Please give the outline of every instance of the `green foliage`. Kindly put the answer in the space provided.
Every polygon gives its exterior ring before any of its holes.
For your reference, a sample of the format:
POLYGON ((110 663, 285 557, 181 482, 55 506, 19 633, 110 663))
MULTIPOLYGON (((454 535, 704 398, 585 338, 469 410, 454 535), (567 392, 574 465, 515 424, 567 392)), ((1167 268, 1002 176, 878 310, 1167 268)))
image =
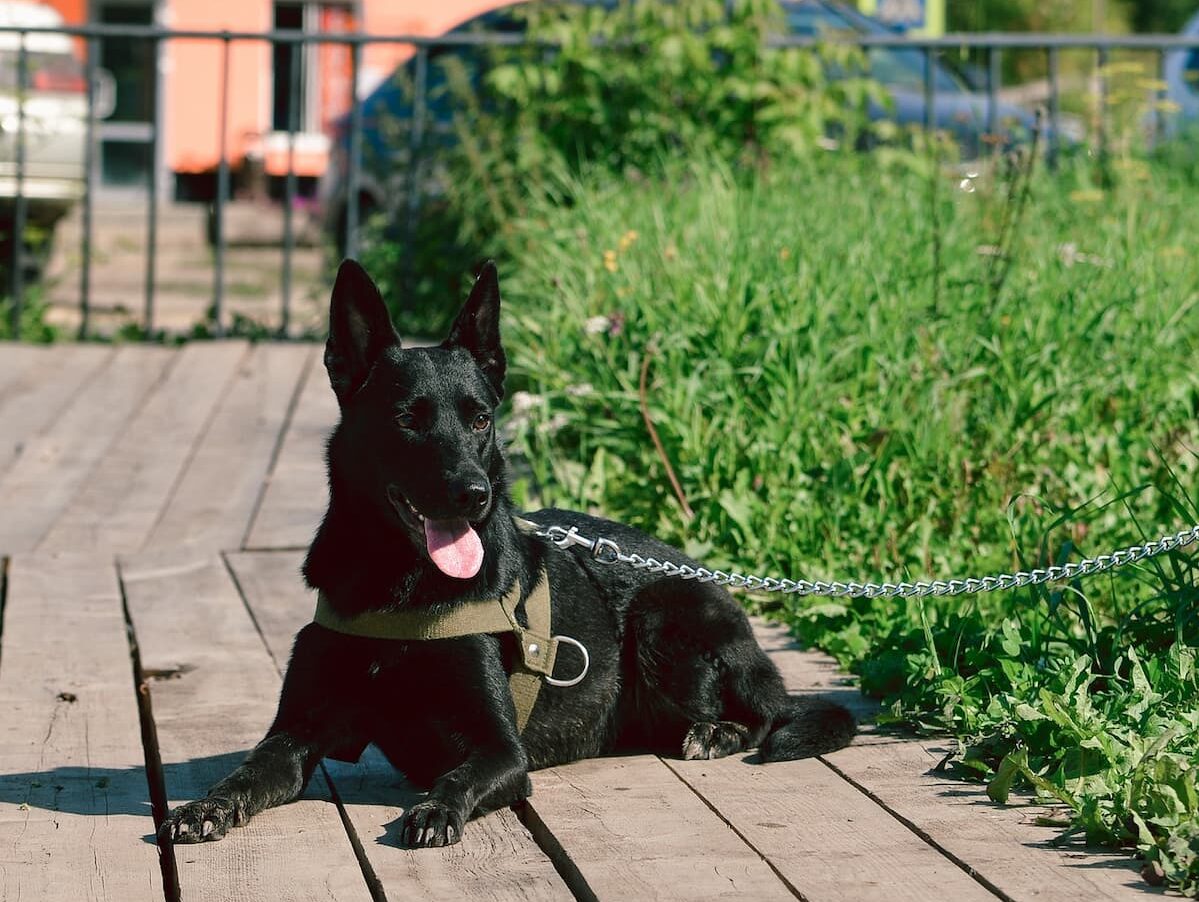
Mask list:
MULTIPOLYGON (((370 270, 382 274, 386 296, 409 298, 399 305, 401 325, 410 331, 440 331, 451 313, 465 262, 479 259, 513 218, 525 215, 531 204, 571 202, 562 192, 579 171, 599 167, 615 173, 659 174, 663 161, 682 151, 741 165, 788 164, 836 144, 852 147, 867 126, 867 103, 882 96, 872 82, 860 75, 864 67, 860 52, 847 45, 800 49, 770 48, 766 38, 786 31, 777 0, 635 0, 625 0, 612 8, 565 2, 539 2, 518 6, 512 13, 525 21, 527 42, 464 54, 444 53, 434 62, 443 86, 433 100, 456 109, 453 141, 435 133, 440 170, 430 179, 440 194, 410 225, 406 209, 375 223, 375 237, 363 255, 370 270), (401 258, 403 242, 410 238, 417 250, 412 266, 401 258), (422 310, 418 321, 410 320, 412 310, 422 310)), ((406 133, 396 130, 390 140, 405 147, 406 133)))
MULTIPOLYGON (((1195 183, 1157 165, 1116 170, 1110 189, 1100 188, 1087 167, 1034 176, 1022 225, 1002 245, 1013 262, 1002 292, 993 289, 992 264, 1014 195, 1002 165, 939 191, 942 302, 934 307, 926 168, 910 155, 885 153, 871 157, 813 156, 768 169, 738 170, 726 162, 667 166, 660 178, 566 175, 505 232, 506 341, 513 367, 512 440, 527 474, 515 487, 521 502, 587 508, 644 527, 718 567, 814 578, 908 579, 1028 568, 1106 551, 1195 522, 1199 512, 1188 499, 1199 464, 1199 386, 1189 369, 1198 347, 1195 183), (641 420, 639 382, 648 357, 646 405, 695 518, 685 516, 641 420)), ((788 600, 778 614, 861 676, 863 689, 884 699, 888 720, 955 733, 963 748, 956 767, 992 782, 998 798, 1013 784, 1030 785, 1073 807, 1073 826, 1095 841, 1135 845, 1149 858, 1149 873, 1191 893, 1198 878, 1194 781, 1199 703, 1192 660, 1199 642, 1199 578, 1187 555, 1117 576, 1039 591, 925 600, 788 600)))
POLYGON ((1173 33, 1179 31, 1196 10, 1193 0, 1114 0, 1108 4, 1079 3, 1074 0, 978 0, 972 3, 946 3, 947 26, 950 31, 1039 31, 1050 32, 1097 31, 1173 33), (1095 20, 1098 11, 1105 12, 1103 21, 1095 20))
POLYGON ((10 297, 0 298, 0 341, 11 341, 15 340, 38 343, 51 343, 59 337, 58 329, 45 320, 48 307, 41 290, 36 287, 28 287, 25 293, 21 309, 19 326, 14 333, 12 318, 13 303, 10 297))

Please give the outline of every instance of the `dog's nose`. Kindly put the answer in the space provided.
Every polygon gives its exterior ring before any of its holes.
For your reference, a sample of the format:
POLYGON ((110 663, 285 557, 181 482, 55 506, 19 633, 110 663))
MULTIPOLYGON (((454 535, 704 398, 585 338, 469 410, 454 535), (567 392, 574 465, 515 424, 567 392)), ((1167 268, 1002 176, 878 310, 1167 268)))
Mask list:
POLYGON ((480 480, 470 480, 462 485, 454 500, 457 506, 468 516, 478 516, 486 510, 490 500, 490 487, 487 482, 480 480))

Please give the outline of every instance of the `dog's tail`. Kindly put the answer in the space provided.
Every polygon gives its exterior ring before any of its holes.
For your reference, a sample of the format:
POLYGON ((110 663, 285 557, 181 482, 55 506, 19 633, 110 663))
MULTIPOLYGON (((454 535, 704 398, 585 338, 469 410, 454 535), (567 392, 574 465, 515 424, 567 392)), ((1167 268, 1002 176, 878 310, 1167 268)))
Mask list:
POLYGON ((814 696, 791 696, 787 705, 775 720, 772 729, 760 746, 760 753, 763 761, 781 761, 810 757, 835 751, 849 744, 856 731, 856 721, 851 712, 844 706, 830 700, 814 696))

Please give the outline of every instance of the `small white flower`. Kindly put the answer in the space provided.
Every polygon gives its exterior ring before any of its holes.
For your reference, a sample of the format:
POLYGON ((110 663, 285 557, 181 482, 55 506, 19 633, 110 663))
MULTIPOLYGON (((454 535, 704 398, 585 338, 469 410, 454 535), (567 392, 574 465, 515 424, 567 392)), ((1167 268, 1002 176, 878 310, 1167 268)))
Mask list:
POLYGON ((569 417, 564 413, 556 413, 549 420, 539 425, 539 431, 545 435, 552 436, 569 423, 569 417))
POLYGON ((608 330, 610 323, 609 317, 602 315, 597 315, 587 319, 584 324, 584 332, 589 335, 593 335, 600 334, 608 330))
POLYGON ((543 397, 526 391, 518 391, 512 394, 511 403, 511 410, 513 415, 517 416, 526 414, 543 403, 543 397))

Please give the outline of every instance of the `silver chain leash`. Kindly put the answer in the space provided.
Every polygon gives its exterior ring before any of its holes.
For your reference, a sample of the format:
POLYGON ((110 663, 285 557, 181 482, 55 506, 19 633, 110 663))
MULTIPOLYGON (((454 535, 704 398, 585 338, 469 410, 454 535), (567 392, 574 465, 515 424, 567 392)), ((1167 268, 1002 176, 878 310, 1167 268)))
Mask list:
POLYGON ((556 526, 538 527, 532 534, 552 542, 561 549, 584 548, 600 563, 626 565, 640 571, 759 592, 811 596, 842 597, 914 597, 971 594, 1011 589, 1092 575, 1148 559, 1166 552, 1187 547, 1199 539, 1199 524, 1142 545, 1134 545, 1092 558, 1045 568, 973 578, 893 583, 871 583, 778 579, 682 565, 633 553, 624 553, 614 541, 603 537, 592 539, 581 534, 577 528, 556 526))

